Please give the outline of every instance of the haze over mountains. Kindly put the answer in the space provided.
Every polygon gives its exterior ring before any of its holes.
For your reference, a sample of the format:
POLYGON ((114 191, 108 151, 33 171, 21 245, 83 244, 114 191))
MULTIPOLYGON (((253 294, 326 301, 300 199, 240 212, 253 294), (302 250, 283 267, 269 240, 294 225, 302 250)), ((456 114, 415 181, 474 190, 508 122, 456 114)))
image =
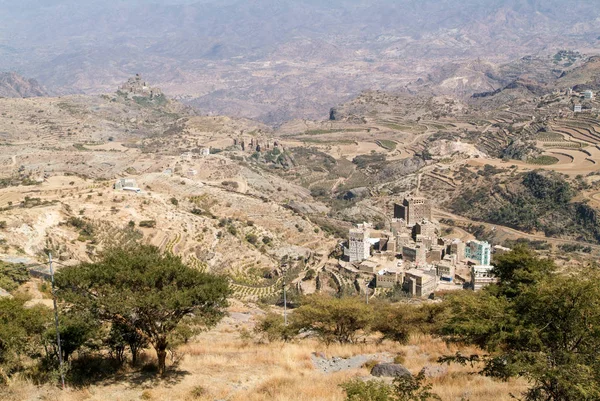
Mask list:
MULTIPOLYGON (((488 0, 484 1, 340 0, 325 2, 310 0, 289 1, 263 0, 199 0, 129 0, 105 2, 62 0, 1 0, 0 8, 0 71, 15 71, 40 83, 56 93, 106 93, 137 71, 169 93, 188 101, 206 113, 242 116, 277 123, 293 118, 317 118, 326 116, 329 107, 351 98, 363 90, 381 89, 395 90, 432 72, 439 75, 438 67, 482 58, 487 62, 505 62, 530 54, 551 54, 562 48, 577 49, 589 53, 599 43, 600 11, 595 0, 583 0, 566 5, 565 1, 488 0)), ((493 89, 487 82, 476 89, 493 89)))

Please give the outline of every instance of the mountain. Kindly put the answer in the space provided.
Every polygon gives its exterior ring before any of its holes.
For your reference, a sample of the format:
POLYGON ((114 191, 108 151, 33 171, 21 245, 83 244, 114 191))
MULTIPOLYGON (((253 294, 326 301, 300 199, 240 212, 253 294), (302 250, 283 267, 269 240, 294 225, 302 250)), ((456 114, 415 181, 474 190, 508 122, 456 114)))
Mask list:
POLYGON ((0 73, 0 97, 20 98, 35 97, 48 96, 48 93, 44 87, 39 84, 35 79, 27 79, 15 73, 0 73))
MULTIPOLYGON (((117 2, 104 2, 64 0, 1 0, 0 5, 0 69, 20 71, 62 94, 108 92, 119 83, 138 71, 168 92, 190 102, 207 114, 226 114, 255 118, 271 123, 278 123, 294 117, 323 118, 331 106, 350 99, 364 90, 394 90, 420 78, 425 79, 435 67, 466 62, 481 58, 483 62, 504 63, 528 54, 553 53, 561 49, 597 49, 600 11, 595 0, 583 0, 568 4, 563 0, 466 0, 421 1, 411 0, 335 0, 327 2, 312 0, 168 0, 124 0, 117 2)), ((473 81, 477 92, 499 87, 480 74, 473 81)), ((465 95, 472 83, 453 80, 444 85, 465 95)))

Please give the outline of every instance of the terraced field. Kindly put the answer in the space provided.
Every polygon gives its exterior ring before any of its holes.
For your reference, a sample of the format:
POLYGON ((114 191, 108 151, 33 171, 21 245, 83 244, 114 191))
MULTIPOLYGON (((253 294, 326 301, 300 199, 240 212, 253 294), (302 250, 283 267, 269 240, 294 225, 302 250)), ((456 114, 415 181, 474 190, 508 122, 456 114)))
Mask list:
POLYGON ((234 283, 230 283, 230 286, 233 292, 233 296, 238 299, 245 301, 252 301, 256 302, 262 298, 270 296, 282 290, 282 283, 279 279, 275 284, 268 286, 263 287, 259 287, 247 286, 234 283))

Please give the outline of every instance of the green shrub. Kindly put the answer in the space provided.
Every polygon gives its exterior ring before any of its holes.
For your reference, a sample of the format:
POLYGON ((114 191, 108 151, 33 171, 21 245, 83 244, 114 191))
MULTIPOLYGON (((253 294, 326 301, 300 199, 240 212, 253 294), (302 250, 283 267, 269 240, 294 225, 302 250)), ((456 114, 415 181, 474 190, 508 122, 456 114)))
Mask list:
POLYGON ((139 227, 148 228, 155 228, 156 226, 156 221, 154 220, 145 220, 139 222, 139 227))

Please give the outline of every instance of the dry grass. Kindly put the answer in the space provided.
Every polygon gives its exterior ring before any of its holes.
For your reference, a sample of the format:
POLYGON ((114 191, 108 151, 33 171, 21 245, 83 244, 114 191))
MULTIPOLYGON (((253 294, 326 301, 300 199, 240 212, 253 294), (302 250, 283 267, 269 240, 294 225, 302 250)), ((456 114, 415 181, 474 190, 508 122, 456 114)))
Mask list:
MULTIPOLYGON (((153 381, 137 385, 130 383, 103 383, 81 390, 69 390, 65 393, 48 385, 40 388, 29 383, 20 381, 13 383, 8 391, 0 392, 0 399, 8 401, 32 400, 36 399, 70 401, 97 400, 196 400, 205 401, 219 399, 231 401, 344 401, 344 394, 338 385, 355 376, 368 376, 368 368, 360 368, 331 374, 326 374, 314 368, 311 359, 312 352, 321 352, 328 356, 347 357, 362 354, 371 354, 386 352, 404 356, 405 365, 411 372, 416 373, 426 366, 436 366, 437 357, 446 354, 452 354, 460 349, 428 336, 414 336, 409 345, 403 346, 392 343, 377 344, 373 341, 355 345, 332 345, 328 347, 313 340, 304 340, 291 344, 276 343, 265 345, 243 342, 229 323, 203 335, 193 342, 179 349, 186 354, 178 369, 182 374, 172 381, 153 381)), ((500 382, 475 375, 476 368, 453 365, 447 367, 440 377, 432 379, 434 390, 446 401, 466 399, 481 401, 505 401, 511 400, 510 393, 519 394, 527 387, 523 381, 500 382)), ((462 348, 463 353, 476 352, 471 348, 462 348)))

